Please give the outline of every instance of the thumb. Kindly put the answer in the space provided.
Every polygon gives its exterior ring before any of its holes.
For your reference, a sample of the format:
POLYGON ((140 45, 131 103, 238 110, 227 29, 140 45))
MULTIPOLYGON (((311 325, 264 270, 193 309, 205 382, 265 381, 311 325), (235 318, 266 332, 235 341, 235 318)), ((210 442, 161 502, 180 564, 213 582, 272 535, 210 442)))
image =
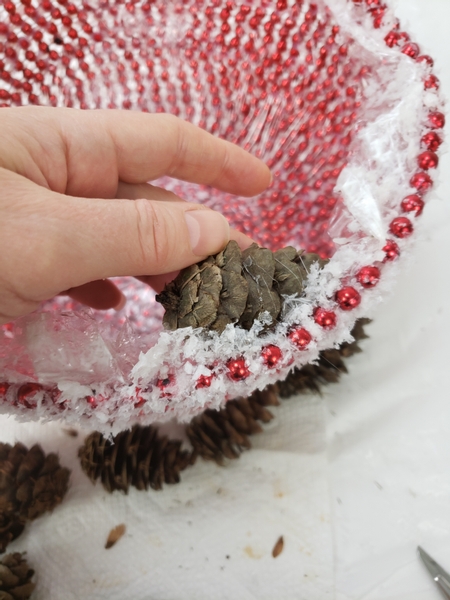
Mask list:
POLYGON ((4 260, 0 261, 0 314, 17 316, 35 309, 34 304, 52 297, 61 292, 94 281, 116 276, 140 276, 157 275, 179 270, 221 250, 230 238, 230 229, 227 221, 221 214, 201 206, 181 201, 160 201, 145 199, 132 200, 114 199, 92 199, 67 196, 50 191, 18 175, 0 169, 2 192, 0 199, 0 254, 4 260))
POLYGON ((71 280, 58 283, 64 288, 77 286, 93 280, 117 276, 143 276, 163 274, 179 270, 223 249, 230 238, 230 229, 227 220, 219 213, 201 206, 184 202, 160 201, 146 199, 130 200, 112 200, 73 198, 58 199, 60 224, 58 237, 50 242, 53 266, 56 272, 71 280))

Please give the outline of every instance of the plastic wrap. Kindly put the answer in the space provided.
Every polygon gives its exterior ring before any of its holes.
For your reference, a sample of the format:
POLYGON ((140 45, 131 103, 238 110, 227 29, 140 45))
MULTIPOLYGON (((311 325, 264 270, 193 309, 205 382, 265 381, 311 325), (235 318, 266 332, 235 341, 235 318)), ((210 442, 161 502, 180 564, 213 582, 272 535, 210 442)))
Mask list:
POLYGON ((45 3, 30 16, 21 4, 13 13, 36 29, 41 17, 51 18, 40 42, 27 35, 27 50, 9 35, 18 27, 4 7, 0 8, 3 71, 14 74, 17 56, 27 66, 26 50, 41 52, 39 44, 46 43, 53 53, 40 67, 44 80, 14 89, 8 81, 1 84, 5 106, 32 103, 80 108, 110 107, 172 113, 240 145, 265 160, 274 172, 274 183, 266 193, 250 201, 171 179, 159 182, 180 196, 202 202, 223 212, 232 225, 273 250, 289 244, 332 259, 322 271, 312 269, 304 296, 287 300, 282 318, 271 333, 263 333, 263 324, 257 321, 249 332, 229 325, 222 335, 188 328, 169 333, 161 329, 162 310, 150 289, 137 281, 124 279, 118 282, 128 298, 127 308, 119 313, 92 313, 61 297, 45 304, 39 312, 4 327, 0 348, 1 410, 28 419, 44 418, 83 422, 103 431, 119 431, 134 422, 148 423, 176 418, 184 422, 200 412, 284 378, 292 367, 314 361, 320 351, 349 340, 355 319, 371 315, 376 305, 387 295, 407 254, 412 238, 404 234, 395 219, 407 219, 406 234, 417 228, 416 215, 403 209, 401 200, 412 194, 424 195, 433 180, 421 167, 420 155, 432 146, 422 136, 442 128, 441 100, 430 81, 430 59, 423 56, 383 3, 340 0, 316 3, 272 0, 243 3, 198 0, 181 4, 174 2, 73 4, 70 26, 52 17, 52 2, 45 3), (377 266, 382 274, 375 289, 364 288, 358 275, 365 266, 377 266), (265 365, 260 353, 268 343, 279 346, 283 356, 274 369, 265 365), (306 349, 299 350, 288 337, 294 327, 305 328, 313 338, 306 349), (238 381, 230 379, 227 362, 238 358, 244 362, 250 374, 238 381), (336 300, 336 292, 348 286, 356 293, 357 302, 350 311, 336 300), (334 313, 335 326, 325 329, 315 316, 317 307, 334 313), (210 387, 197 386, 200 375, 210 376, 210 387), (15 47, 15 59, 5 50, 15 47))

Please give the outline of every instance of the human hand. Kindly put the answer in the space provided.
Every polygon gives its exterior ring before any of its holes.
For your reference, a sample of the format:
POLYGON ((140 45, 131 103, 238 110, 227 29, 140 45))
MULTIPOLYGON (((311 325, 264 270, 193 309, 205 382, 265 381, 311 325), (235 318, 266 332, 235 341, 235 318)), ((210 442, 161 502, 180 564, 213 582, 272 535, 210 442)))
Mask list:
POLYGON ((146 183, 163 175, 215 187, 227 192, 248 196, 259 194, 270 184, 270 171, 264 164, 241 149, 170 115, 153 115, 128 111, 86 111, 67 109, 26 107, 0 109, 0 325, 35 310, 41 302, 62 293, 95 308, 103 309, 123 307, 124 297, 108 277, 131 276, 142 277, 157 290, 168 280, 168 275, 221 250, 233 238, 244 248, 252 242, 249 238, 230 228, 224 216, 203 206, 186 202, 172 193, 146 183))

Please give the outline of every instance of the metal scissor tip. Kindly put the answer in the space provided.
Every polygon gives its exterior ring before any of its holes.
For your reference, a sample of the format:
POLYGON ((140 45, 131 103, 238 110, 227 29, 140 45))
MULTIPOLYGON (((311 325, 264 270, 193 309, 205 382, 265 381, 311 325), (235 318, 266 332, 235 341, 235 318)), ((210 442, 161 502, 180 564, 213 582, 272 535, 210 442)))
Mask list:
POLYGON ((418 551, 421 558, 424 564, 436 583, 447 596, 450 599, 450 575, 427 553, 418 545, 418 551))

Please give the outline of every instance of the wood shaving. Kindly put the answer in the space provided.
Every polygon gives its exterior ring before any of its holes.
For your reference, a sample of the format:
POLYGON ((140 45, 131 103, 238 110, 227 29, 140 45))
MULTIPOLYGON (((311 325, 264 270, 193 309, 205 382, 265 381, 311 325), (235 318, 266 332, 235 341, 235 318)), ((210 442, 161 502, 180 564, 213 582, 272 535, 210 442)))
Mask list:
POLYGON ((109 534, 105 545, 105 549, 108 549, 115 545, 118 540, 124 535, 126 531, 126 527, 125 524, 119 524, 119 525, 112 529, 109 534))
POLYGON ((272 556, 275 558, 279 556, 282 552, 284 547, 284 540, 283 536, 280 536, 273 548, 272 552, 272 556))

